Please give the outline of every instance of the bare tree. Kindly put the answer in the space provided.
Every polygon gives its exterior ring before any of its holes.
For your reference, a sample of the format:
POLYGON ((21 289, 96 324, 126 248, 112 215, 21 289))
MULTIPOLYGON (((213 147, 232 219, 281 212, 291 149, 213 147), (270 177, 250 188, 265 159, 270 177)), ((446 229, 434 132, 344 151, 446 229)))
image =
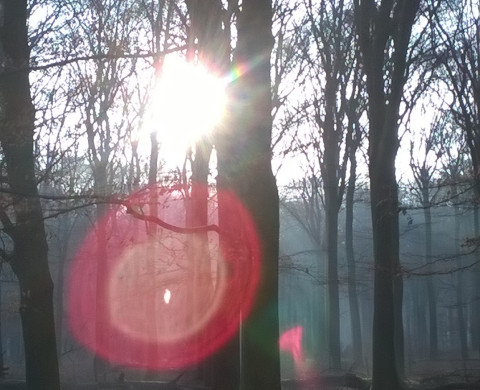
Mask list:
POLYGON ((379 3, 372 0, 355 0, 355 14, 361 58, 366 76, 366 86, 368 95, 369 139, 369 165, 375 273, 373 340, 373 361, 372 390, 389 389, 393 390, 401 388, 401 376, 403 364, 403 337, 399 340, 399 335, 403 334, 401 316, 401 307, 402 297, 400 274, 398 210, 398 192, 395 169, 395 159, 399 144, 398 133, 399 111, 408 69, 407 65, 412 29, 420 4, 420 0, 399 0, 395 1, 383 0, 379 3))
POLYGON ((351 3, 323 0, 318 2, 306 1, 306 22, 311 32, 312 45, 304 48, 304 58, 310 70, 308 76, 314 83, 306 85, 313 85, 314 92, 313 101, 313 113, 318 132, 313 141, 318 158, 324 189, 326 232, 328 288, 328 339, 330 362, 332 368, 341 368, 340 341, 340 322, 338 260, 338 213, 343 199, 345 184, 347 155, 341 156, 342 145, 345 140, 345 134, 348 128, 344 101, 346 100, 347 88, 351 80, 355 63, 354 32, 351 3))
POLYGON ((53 299, 53 285, 48 266, 47 244, 41 206, 38 194, 33 148, 35 111, 30 92, 29 73, 24 66, 30 62, 30 52, 27 33, 27 1, 4 1, 0 4, 2 12, 2 28, 0 34, 2 64, 0 87, 2 116, 1 120, 0 139, 7 177, 3 185, 8 194, 10 209, 0 209, 0 218, 5 232, 10 236, 13 243, 12 253, 2 253, 10 264, 20 283, 21 304, 20 309, 25 350, 26 382, 29 389, 47 390, 60 388, 54 324, 53 299))
MULTIPOLYGON (((414 184, 412 188, 423 210, 425 225, 425 236, 424 255, 426 264, 430 264, 432 260, 432 222, 431 209, 436 200, 439 190, 438 186, 436 186, 435 176, 438 172, 438 168, 443 151, 442 148, 444 144, 442 141, 445 135, 445 116, 441 117, 437 117, 432 124, 429 131, 423 131, 419 146, 415 145, 414 141, 411 141, 410 152, 410 166, 412 170, 414 178, 414 184)), ((436 359, 438 355, 437 305, 434 278, 431 274, 431 268, 427 267, 426 286, 427 291, 428 319, 429 331, 428 335, 429 345, 429 355, 431 359, 436 359)), ((427 340, 420 336, 420 343, 422 339, 427 340)))
POLYGON ((355 191, 357 187, 357 159, 357 155, 364 137, 364 131, 359 121, 365 110, 365 106, 362 102, 362 99, 356 94, 355 90, 357 86, 360 69, 357 69, 353 84, 355 87, 349 99, 345 101, 349 128, 346 135, 346 151, 349 163, 348 180, 346 181, 345 204, 345 251, 347 263, 348 281, 348 296, 349 300, 354 357, 354 363, 358 368, 364 365, 361 321, 357 290, 357 276, 354 243, 353 225, 354 219, 354 203, 355 191))
MULTIPOLYGON (((434 23, 439 45, 439 59, 442 66, 438 76, 444 81, 447 89, 453 96, 449 108, 456 123, 462 131, 470 154, 472 166, 472 179, 476 198, 474 202, 474 216, 475 236, 480 236, 479 210, 480 188, 480 38, 480 18, 478 14, 478 3, 470 0, 448 1, 442 2, 438 12, 434 13, 434 23)), ((480 324, 480 283, 480 273, 478 269, 473 274, 476 298, 472 309, 473 319, 477 329, 480 324)), ((476 350, 480 352, 480 336, 476 333, 471 337, 476 350)))
MULTIPOLYGON (((243 330, 243 348, 244 356, 242 364, 245 388, 272 389, 280 389, 280 371, 278 341, 279 337, 278 320, 278 255, 279 221, 278 193, 271 166, 272 100, 270 78, 270 58, 273 46, 272 25, 272 5, 270 0, 243 0, 241 10, 237 15, 237 39, 233 57, 233 68, 251 63, 240 77, 232 83, 230 90, 231 106, 231 123, 215 139, 218 157, 218 181, 219 189, 231 189, 246 206, 254 221, 262 247, 261 266, 261 278, 257 295, 250 316, 245 319, 243 330), (262 335, 262 348, 258 344, 258 335, 262 335)), ((222 198, 219 202, 220 225, 224 224, 228 230, 236 228, 230 219, 222 219, 222 198)), ((236 9, 237 1, 232 1, 233 9, 236 9)), ((224 389, 235 389, 235 385, 224 389)))

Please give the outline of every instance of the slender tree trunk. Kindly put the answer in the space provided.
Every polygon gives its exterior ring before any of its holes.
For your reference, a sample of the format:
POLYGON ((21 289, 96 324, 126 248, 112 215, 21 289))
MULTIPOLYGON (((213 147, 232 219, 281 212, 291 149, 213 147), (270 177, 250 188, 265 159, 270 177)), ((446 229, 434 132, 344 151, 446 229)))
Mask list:
MULTIPOLYGON (((153 245, 148 247, 146 255, 149 260, 146 265, 147 280, 150 286, 150 292, 146 294, 145 301, 145 307, 147 308, 146 319, 154 330, 152 334, 156 335, 157 329, 157 302, 156 295, 157 285, 156 268, 155 264, 157 255, 157 247, 153 245)), ((159 143, 157 139, 157 131, 150 132, 150 149, 148 179, 149 190, 148 209, 148 214, 159 217, 159 200, 157 184, 158 169, 159 149, 159 143)), ((157 354, 157 350, 155 346, 151 344, 145 352, 148 362, 155 361, 157 354)), ((158 231, 158 226, 154 223, 148 223, 146 227, 148 236, 155 240, 156 235, 158 231)), ((144 379, 148 381, 155 379, 155 370, 146 369, 144 375, 144 379)), ((156 76, 159 77, 162 65, 160 62, 156 71, 156 76)))
MULTIPOLYGON (((188 251, 191 262, 191 266, 189 287, 191 292, 191 297, 193 317, 199 319, 193 321, 200 321, 205 305, 212 297, 214 284, 211 268, 212 264, 209 250, 208 233, 204 232, 188 235, 188 251)), ((192 161, 191 189, 186 216, 187 220, 186 225, 191 227, 198 226, 204 226, 208 224, 208 204, 209 198, 208 183, 209 165, 212 148, 210 141, 206 139, 202 139, 197 142, 195 146, 195 155, 192 161)), ((211 382, 212 365, 207 361, 199 365, 198 370, 199 377, 209 383, 211 382)), ((201 338, 206 335, 200 335, 201 338)))
MULTIPOLYGON (((468 332, 465 315, 464 304, 464 285, 463 287, 464 279, 462 270, 463 263, 460 251, 460 221, 459 217, 460 213, 459 207, 455 204, 454 208, 455 222, 455 244, 457 248, 457 264, 458 270, 454 276, 456 280, 456 296, 457 300, 456 304, 457 314, 457 322, 461 355, 464 365, 468 357, 468 349, 467 332, 468 332)), ((453 183, 452 194, 454 198, 458 191, 455 184, 453 183)))
POLYGON ((361 322, 357 291, 355 258, 353 240, 353 227, 354 205, 354 199, 356 175, 356 163, 355 152, 350 152, 350 168, 349 179, 346 194, 345 216, 346 220, 345 225, 345 238, 348 279, 348 292, 350 311, 352 336, 354 356, 354 363, 356 367, 363 367, 363 350, 361 333, 361 322))
POLYGON ((428 353, 427 343, 428 339, 426 312, 427 308, 425 304, 425 284, 422 278, 411 281, 413 293, 412 299, 414 319, 414 333, 415 341, 414 350, 417 358, 426 358, 428 353))
MULTIPOLYGON (((338 214, 335 205, 331 204, 330 206, 326 206, 327 248, 327 259, 328 296, 327 305, 328 331, 329 359, 331 368, 337 369, 341 369, 340 336, 340 318, 339 295, 339 290, 338 269, 337 265, 338 261, 338 214)), ((335 196, 337 190, 335 186, 335 196)))
MULTIPOLYGON (((429 321, 429 355, 431 359, 436 359, 438 356, 438 342, 437 319, 437 307, 435 289, 433 275, 431 274, 431 266, 427 266, 426 286, 427 288, 428 315, 429 321)), ((423 207, 425 223, 425 260, 428 265, 432 260, 432 229, 431 210, 429 198, 430 198, 428 186, 424 186, 423 190, 423 199, 422 203, 423 207)))
POLYGON ((396 273, 394 279, 394 305, 395 327, 394 331, 395 339, 395 350, 398 376, 402 381, 405 377, 405 361, 404 338, 403 309, 403 277, 400 271, 401 266, 399 257, 396 266, 396 273))
MULTIPOLYGON (((467 336, 468 332, 466 320, 466 314, 464 308, 465 302, 464 291, 462 283, 464 283, 462 271, 458 271, 456 276, 457 294, 457 309, 458 331, 460 340, 460 344, 461 356, 464 364, 469 357, 467 336)), ((460 268, 462 268, 462 260, 459 258, 456 265, 460 268)))
POLYGON ((14 241, 14 250, 11 265, 19 281, 21 302, 20 309, 25 350, 26 378, 28 390, 55 390, 60 388, 55 333, 53 301, 53 284, 48 266, 48 251, 42 212, 35 175, 33 149, 34 123, 35 112, 30 93, 29 73, 26 69, 29 63, 29 52, 27 30, 27 0, 12 1, 4 0, 1 4, 3 12, 3 24, 0 33, 1 44, 6 65, 3 72, 10 72, 0 76, 0 100, 2 115, 0 127, 0 140, 6 163, 9 188, 12 194, 15 217, 15 225, 11 227, 14 241))
POLYGON ((325 93, 325 108, 326 112, 323 129, 323 138, 325 147, 322 168, 322 176, 324 181, 325 201, 326 227, 327 257, 328 303, 327 311, 328 325, 328 339, 330 368, 340 369, 341 365, 340 336, 339 282, 338 277, 338 218, 339 202, 338 187, 339 155, 338 135, 335 128, 334 113, 336 106, 336 81, 330 76, 326 82, 325 93))
MULTIPOLYGON (((104 314, 108 310, 106 301, 104 279, 106 272, 107 246, 107 224, 104 219, 107 212, 107 208, 106 204, 99 203, 96 209, 96 236, 97 240, 96 245, 96 279, 95 283, 96 287, 96 303, 95 334, 97 347, 106 345, 106 339, 108 336, 105 330, 105 325, 101 319, 105 318, 104 314)), ((106 197, 107 193, 107 173, 106 164, 99 162, 94 162, 92 166, 94 181, 94 191, 96 195, 102 198, 106 197)), ((94 357, 93 367, 95 380, 98 382, 105 382, 107 378, 108 362, 96 353, 94 357)))
POLYGON ((68 249, 72 226, 75 222, 73 220, 72 225, 69 226, 68 216, 67 216, 60 219, 59 224, 62 231, 60 236, 62 241, 58 243, 59 247, 58 260, 58 267, 56 280, 55 303, 55 317, 57 344, 57 351, 60 358, 61 358, 63 345, 62 344, 63 334, 64 296, 65 267, 67 260, 68 249))
MULTIPOLYGON (((472 346, 472 350, 476 352, 480 358, 480 267, 476 266, 473 270, 472 276, 473 282, 473 294, 472 314, 471 312, 472 319, 471 326, 472 346)), ((474 204, 474 233, 475 237, 480 237, 480 217, 478 201, 474 204)), ((477 262, 480 256, 477 253, 476 256, 477 262)))

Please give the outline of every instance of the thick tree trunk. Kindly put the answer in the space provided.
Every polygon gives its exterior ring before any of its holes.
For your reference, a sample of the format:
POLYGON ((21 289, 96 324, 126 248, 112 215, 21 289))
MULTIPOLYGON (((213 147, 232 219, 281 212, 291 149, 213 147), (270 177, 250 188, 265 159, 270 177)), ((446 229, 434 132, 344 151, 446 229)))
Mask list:
POLYGON ((231 128, 222 130, 222 136, 217 143, 218 159, 219 184, 231 188, 248 209, 256 226, 262 250, 259 286, 250 315, 245 319, 242 334, 242 367, 244 388, 280 390, 280 371, 278 341, 279 337, 278 320, 278 269, 279 205, 277 189, 271 166, 271 132, 272 128, 270 78, 270 57, 273 45, 273 39, 271 31, 272 21, 271 0, 244 0, 237 24, 237 45, 234 55, 234 68, 245 70, 231 86, 231 128))
POLYGON ((388 161, 376 161, 376 164, 370 164, 371 193, 374 253, 375 263, 373 341, 373 372, 372 379, 373 389, 397 389, 401 388, 397 367, 395 341, 395 312, 394 287, 395 274, 399 271, 397 268, 399 252, 398 239, 399 235, 398 228, 398 210, 397 187, 393 161, 389 165, 388 161))
POLYGON ((398 191, 395 173, 395 159, 399 144, 398 133, 399 111, 404 86, 410 37, 416 14, 419 8, 420 0, 405 0, 373 2, 369 1, 354 0, 358 37, 365 71, 368 97, 369 137, 369 168, 375 272, 374 293, 373 354, 372 390, 395 390, 401 388, 401 378, 404 368, 402 308, 403 283, 400 266, 399 249, 398 191), (392 69, 385 75, 385 65, 388 60, 392 69))
MULTIPOLYGON (((216 72, 222 76, 228 71, 230 64, 230 44, 227 26, 223 26, 223 12, 221 0, 206 0, 199 2, 195 0, 186 1, 191 20, 192 32, 192 38, 197 40, 197 55, 198 61, 212 72, 216 72)), ((205 136, 196 143, 191 164, 192 173, 191 177, 192 181, 191 193, 187 215, 187 224, 194 226, 206 225, 208 221, 208 183, 209 167, 212 151, 212 141, 209 137, 205 136)), ((238 333, 219 351, 199 366, 199 376, 214 389, 237 390, 240 386, 240 339, 238 333)), ((193 285, 202 286, 203 292, 208 295, 213 291, 213 287, 206 278, 210 278, 211 267, 207 233, 199 233, 191 239, 194 262, 193 285)), ((220 156, 218 160, 218 188, 231 188, 232 184, 225 178, 225 170, 229 171, 228 164, 222 156, 222 146, 216 148, 220 156)), ((228 223, 228 216, 222 215, 223 209, 221 203, 222 198, 220 193, 219 198, 219 224, 224 230, 236 229, 228 223)), ((238 318, 240 328, 240 312, 238 318)), ((198 291, 194 286, 193 291, 198 291)))
POLYGON ((373 355, 372 380, 372 389, 377 390, 389 389, 393 390, 401 388, 398 359, 402 354, 397 352, 402 346, 398 344, 399 331, 395 328, 401 320, 397 306, 401 304, 401 292, 398 279, 400 275, 399 260, 398 191, 395 170, 395 160, 399 142, 397 132, 398 106, 394 108, 386 106, 383 85, 382 59, 376 57, 371 59, 367 83, 369 98, 369 161, 370 187, 373 238, 375 272, 374 270, 374 307, 372 351, 373 355))
POLYGON ((375 271, 374 272, 374 307, 372 351, 373 355, 372 380, 372 389, 377 390, 389 389, 393 390, 401 388, 398 361, 398 348, 403 346, 398 345, 398 331, 395 324, 399 322, 397 305, 401 304, 401 297, 396 278, 400 273, 399 260, 398 191, 395 170, 395 160, 398 147, 397 124, 397 113, 398 108, 388 109, 384 102, 382 60, 376 58, 371 60, 367 88, 369 96, 369 164, 371 207, 375 271))
POLYGON ((54 390, 60 388, 54 324, 53 297, 53 285, 48 266, 48 251, 41 207, 34 170, 33 142, 34 130, 34 109, 30 93, 29 76, 27 69, 29 62, 29 52, 27 32, 27 0, 9 1, 1 2, 3 13, 3 22, 0 35, 6 66, 4 72, 9 72, 0 76, 0 89, 2 112, 0 131, 0 140, 6 162, 9 188, 12 193, 15 221, 12 233, 14 248, 11 266, 19 280, 21 300, 20 310, 25 348, 26 379, 28 390, 54 390))

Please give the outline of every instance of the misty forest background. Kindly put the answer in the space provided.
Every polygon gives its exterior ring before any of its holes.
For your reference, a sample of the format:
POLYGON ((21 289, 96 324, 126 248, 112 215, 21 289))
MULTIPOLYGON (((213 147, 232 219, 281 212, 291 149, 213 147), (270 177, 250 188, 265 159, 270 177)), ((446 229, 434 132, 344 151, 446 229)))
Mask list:
MULTIPOLYGON (((245 332, 209 363, 214 379, 198 374, 213 389, 235 389, 242 380, 246 388, 279 389, 278 361, 283 381, 340 376, 347 372, 372 381, 375 390, 456 382, 476 383, 480 376, 480 61, 480 3, 476 0, 273 0, 271 14, 269 1, 173 0, 4 0, 0 2, 0 223, 1 274, 0 279, 0 367, 8 367, 7 380, 25 379, 31 389, 55 389, 61 383, 127 380, 169 380, 174 372, 151 372, 109 365, 77 342, 69 330, 66 280, 72 261, 86 234, 106 212, 146 185, 168 188, 193 208, 203 203, 194 183, 233 189, 251 211, 270 259, 262 272, 278 281, 278 291, 260 288, 261 299, 251 315, 259 321, 245 324, 245 332), (241 76, 231 89, 232 123, 220 127, 235 129, 224 136, 221 129, 197 140, 174 162, 167 160, 161 134, 169 129, 142 131, 150 113, 151 92, 168 56, 207 63, 220 75, 230 74, 236 63, 246 64, 246 83, 241 76), (257 332, 259 326, 271 336, 271 350, 278 349, 278 336, 294 328, 303 330, 300 351, 284 348, 263 358, 248 346, 249 332, 257 332), (55 340, 49 324, 28 311, 36 304, 54 317, 55 340), (268 302, 278 295, 278 317, 261 317, 268 302), (244 174, 234 170, 242 156, 254 161, 261 156, 244 174), (42 236, 48 245, 48 265, 41 260, 42 236), (270 87, 266 95, 248 90, 264 84, 270 87), (266 108, 266 121, 248 113, 266 108), (269 178, 271 163, 278 190, 269 178), (272 212, 280 215, 279 230, 272 212), (228 362, 243 368, 226 369, 228 362), (266 132, 255 131, 259 124, 266 132)), ((201 226, 207 221, 193 211, 186 225, 201 226)))

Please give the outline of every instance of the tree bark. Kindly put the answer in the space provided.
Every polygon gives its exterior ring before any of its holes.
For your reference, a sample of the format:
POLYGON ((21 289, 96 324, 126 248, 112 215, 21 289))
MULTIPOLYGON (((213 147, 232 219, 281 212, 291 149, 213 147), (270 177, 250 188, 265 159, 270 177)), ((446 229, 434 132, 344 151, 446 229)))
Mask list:
MULTIPOLYGON (((234 54, 233 68, 245 70, 232 84, 230 92, 231 106, 231 127, 222 129, 222 133, 217 142, 219 184, 220 188, 230 188, 247 208, 256 226, 262 251, 261 260, 261 272, 258 290, 249 316, 245 318, 242 334, 242 354, 243 387, 247 389, 280 389, 280 381, 278 311, 278 271, 279 203, 277 189, 271 166, 271 141, 272 121, 271 112, 272 106, 270 84, 270 57, 273 45, 272 29, 272 12, 270 0, 244 0, 237 24, 237 44, 234 54)), ((221 197, 218 204, 221 210, 221 197)))
MULTIPOLYGON (((431 359, 436 359, 438 355, 438 342, 437 319, 437 307, 435 289, 433 275, 430 274, 426 276, 427 297, 428 307, 429 329, 429 355, 431 359)), ((428 184, 427 184, 422 188, 423 196, 422 207, 423 205, 425 224, 425 260, 428 265, 432 260, 432 230, 431 211, 430 198, 428 184)), ((427 266, 427 272, 431 273, 431 267, 427 266)))
MULTIPOLYGON (((468 357, 468 343, 467 338, 468 332, 465 315, 466 315, 464 308, 464 279, 462 270, 463 264, 460 248, 461 243, 460 232, 460 208, 456 203, 454 206, 454 234, 457 253, 457 265, 458 271, 452 275, 454 279, 456 287, 456 296, 457 300, 456 304, 458 332, 459 338, 459 343, 462 361, 465 364, 468 357)), ((455 197, 459 192, 454 180, 452 187, 452 196, 455 197)))
MULTIPOLYGON (((220 0, 207 0, 199 2, 195 0, 186 1, 191 20, 191 32, 193 40, 197 41, 196 52, 198 61, 212 72, 217 72, 220 76, 224 77, 230 65, 230 42, 227 26, 222 27, 223 19, 223 8, 220 0)), ((210 137, 205 136, 195 143, 191 161, 191 189, 187 214, 187 225, 196 226, 206 225, 208 220, 208 184, 209 166, 212 150, 212 141, 210 137)), ((240 388, 240 339, 238 333, 231 340, 211 357, 200 365, 199 374, 205 382, 214 389, 234 390, 240 388)), ((194 283, 198 285, 206 283, 205 277, 211 273, 210 268, 207 235, 203 233, 199 233, 192 237, 191 243, 196 245, 192 250, 197 255, 193 255, 194 261, 194 283)), ((219 193, 219 224, 224 230, 235 229, 228 222, 228 215, 223 216, 221 202, 222 198, 219 193)), ((222 180, 222 169, 225 165, 220 157, 218 161, 218 169, 219 173, 217 184, 218 188, 230 188, 230 184, 222 180)), ((205 288, 205 293, 209 295, 210 289, 205 288)), ((217 147, 219 156, 221 154, 221 147, 217 147)), ((240 328, 240 312, 238 318, 238 325, 240 328)))
POLYGON ((399 253, 398 191, 395 170, 395 159, 399 144, 398 133, 399 110, 407 67, 407 54, 412 28, 419 5, 419 0, 400 0, 394 1, 382 0, 379 5, 373 0, 354 0, 359 44, 367 80, 369 131, 369 164, 371 207, 375 271, 374 276, 373 360, 372 375, 372 390, 400 389, 403 370, 403 329, 401 313, 402 301, 402 284, 399 253), (386 76, 384 70, 387 59, 391 61, 392 70, 386 76))
POLYGON ((33 142, 35 111, 30 93, 29 74, 25 69, 28 65, 30 52, 28 45, 27 22, 27 0, 12 1, 4 0, 1 4, 3 11, 3 21, 0 32, 0 36, 5 62, 4 74, 0 76, 0 104, 2 108, 2 114, 0 130, 0 140, 6 162, 9 188, 12 194, 15 221, 11 231, 14 244, 13 255, 10 263, 19 281, 21 298, 20 311, 25 349, 26 381, 29 390, 54 390, 60 388, 55 334, 53 300, 53 284, 48 266, 48 250, 41 206, 39 198, 34 168, 33 142))
POLYGON ((355 150, 353 147, 349 157, 350 163, 350 168, 349 179, 346 192, 345 207, 345 239, 348 277, 348 293, 350 310, 352 337, 354 356, 354 363, 356 367, 363 367, 363 351, 360 313, 357 292, 356 273, 355 258, 353 240, 353 226, 354 204, 354 199, 356 175, 356 163, 355 150))
POLYGON ((326 224, 327 264, 328 296, 327 306, 328 328, 328 340, 330 367, 336 369, 341 369, 340 336, 340 318, 339 295, 338 264, 338 235, 339 185, 338 180, 339 164, 339 152, 338 131, 335 127, 334 112, 336 109, 336 94, 337 84, 335 75, 328 75, 325 90, 325 108, 326 112, 323 129, 323 140, 325 148, 324 153, 324 160, 321 171, 324 182, 326 224))
MULTIPOLYGON (((480 267, 476 266, 473 270, 472 277, 473 284, 473 300, 471 316, 472 318, 471 324, 472 348, 478 355, 480 358, 480 267)), ((474 225, 475 237, 480 237, 480 215, 479 211, 478 200, 477 200, 474 206, 474 225)), ((477 262, 480 256, 476 253, 477 262)))

